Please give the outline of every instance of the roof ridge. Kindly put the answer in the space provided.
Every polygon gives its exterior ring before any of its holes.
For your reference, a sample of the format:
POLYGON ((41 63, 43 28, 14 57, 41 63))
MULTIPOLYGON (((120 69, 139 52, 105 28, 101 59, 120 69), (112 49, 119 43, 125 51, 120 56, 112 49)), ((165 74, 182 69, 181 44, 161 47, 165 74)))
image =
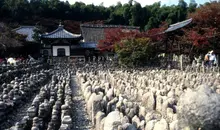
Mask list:
POLYGON ((62 29, 64 29, 63 26, 58 26, 58 28, 51 32, 40 35, 43 36, 51 35, 61 30, 62 29))
POLYGON ((63 25, 59 25, 58 28, 51 32, 44 34, 41 35, 42 38, 59 38, 57 37, 62 38, 60 37, 65 38, 75 38, 83 36, 80 34, 75 34, 70 32, 65 29, 63 25))
POLYGON ((133 26, 121 25, 114 25, 100 24, 80 24, 80 27, 95 27, 93 28, 97 27, 106 28, 111 27, 115 28, 114 27, 118 28, 116 27, 121 27, 124 28, 122 27, 127 28, 133 28, 137 29, 141 28, 137 26, 133 26))
POLYGON ((188 23, 186 22, 191 22, 192 20, 192 18, 179 22, 175 23, 176 24, 171 24, 170 27, 175 26, 179 24, 188 23))
POLYGON ((192 18, 190 18, 190 19, 182 21, 183 22, 180 22, 170 25, 168 29, 167 29, 162 33, 170 32, 176 30, 185 26, 191 23, 192 22, 192 18))

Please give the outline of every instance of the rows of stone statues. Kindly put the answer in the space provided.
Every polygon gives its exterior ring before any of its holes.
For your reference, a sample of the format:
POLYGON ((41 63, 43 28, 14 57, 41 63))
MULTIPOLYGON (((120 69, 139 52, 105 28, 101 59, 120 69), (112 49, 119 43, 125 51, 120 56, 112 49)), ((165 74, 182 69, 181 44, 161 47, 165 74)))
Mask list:
POLYGON ((24 64, 18 67, 14 67, 9 69, 7 67, 6 70, 1 73, 0 74, 0 85, 4 83, 8 83, 13 80, 16 78, 14 77, 20 77, 25 74, 29 73, 33 73, 37 71, 41 71, 40 70, 45 68, 48 66, 45 64, 41 64, 39 61, 38 63, 30 64, 24 64))
MULTIPOLYGON (((20 107, 26 103, 36 91, 40 89, 40 85, 41 86, 47 82, 49 78, 49 70, 45 70, 43 69, 41 70, 31 74, 27 73, 23 75, 23 76, 19 78, 17 77, 9 83, 6 83, 2 84, 1 88, 0 101, 0 112, 1 114, 0 123, 7 121, 8 116, 18 109, 20 107)), ((1 125, 0 128, 2 127, 1 125)))
POLYGON ((71 83, 74 79, 80 88, 86 104, 86 109, 93 126, 93 130, 187 130, 197 130, 201 129, 208 130, 219 130, 220 126, 220 102, 220 74, 216 71, 209 71, 203 72, 202 69, 193 71, 194 67, 184 71, 172 69, 171 70, 154 68, 136 69, 130 69, 116 68, 99 64, 91 64, 83 66, 78 66, 70 64, 57 64, 54 69, 37 71, 30 73, 23 74, 19 77, 12 80, 8 83, 2 85, 2 92, 0 96, 0 105, 1 121, 6 120, 7 115, 16 109, 17 106, 25 104, 31 96, 35 97, 28 108, 25 115, 10 129, 21 130, 69 130, 74 129, 73 122, 73 96, 71 83))
POLYGON ((116 69, 102 68, 89 66, 89 67, 78 70, 76 74, 78 85, 80 86, 87 104, 87 110, 94 126, 94 130, 186 130, 197 130, 201 129, 208 130, 216 130, 220 129, 220 114, 219 116, 220 108, 220 102, 219 104, 220 96, 220 74, 216 72, 209 72, 205 73, 174 70, 151 69, 141 70, 131 70, 129 71, 116 69))
POLYGON ((14 128, 18 130, 68 130, 72 129, 72 93, 71 86, 70 81, 71 83, 71 77, 70 73, 63 73, 68 71, 64 70, 61 70, 64 72, 58 71, 61 73, 57 73, 52 76, 52 79, 50 83, 42 87, 32 102, 31 107, 28 108, 27 112, 27 116, 24 116, 22 120, 19 123, 18 121, 14 127, 14 128))

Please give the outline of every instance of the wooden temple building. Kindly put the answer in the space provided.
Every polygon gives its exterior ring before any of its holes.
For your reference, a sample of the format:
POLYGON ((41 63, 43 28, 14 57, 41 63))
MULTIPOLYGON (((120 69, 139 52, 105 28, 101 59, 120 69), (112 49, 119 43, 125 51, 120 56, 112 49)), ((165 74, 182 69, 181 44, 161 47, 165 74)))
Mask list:
POLYGON ((126 26, 110 25, 100 25, 82 24, 80 25, 81 33, 82 34, 74 34, 66 30, 63 25, 60 24, 57 29, 49 33, 43 34, 39 37, 41 37, 41 42, 42 46, 41 50, 41 54, 45 56, 54 57, 85 57, 85 60, 89 60, 92 61, 96 59, 96 60, 101 56, 103 56, 103 53, 100 53, 99 49, 97 47, 98 42, 103 39, 105 38, 105 29, 114 28, 122 28, 128 30, 139 30, 139 27, 126 26))
MULTIPOLYGON (((40 55, 50 58, 61 57, 71 58, 72 57, 83 57, 87 60, 94 60, 95 56, 97 60, 97 58, 104 55, 105 54, 101 53, 97 47, 97 45, 99 41, 104 39, 105 37, 105 29, 117 28, 121 28, 125 30, 138 30, 141 28, 137 27, 129 26, 113 25, 81 24, 80 27, 80 34, 75 34, 66 30, 64 26, 60 23, 58 27, 58 28, 51 32, 43 34, 40 35, 41 42, 39 43, 41 44, 40 55)), ((26 41, 31 43, 35 42, 33 38, 35 26, 20 26, 20 27, 13 30, 14 31, 19 34, 21 34, 27 36, 26 41)))
POLYGON ((86 48, 82 48, 80 43, 82 39, 82 38, 81 34, 74 34, 64 29, 63 25, 59 25, 57 29, 49 33, 43 34, 39 37, 41 37, 41 42, 42 46, 41 50, 41 54, 45 56, 62 57, 66 56, 77 55, 83 52, 81 50, 86 48))
MULTIPOLYGON (((40 35, 41 41, 41 45, 40 54, 44 56, 49 58, 60 57, 72 58, 77 57, 83 57, 87 60, 93 61, 101 56, 101 57, 109 53, 101 53, 97 47, 98 42, 101 40, 105 39, 105 30, 108 29, 116 28, 120 28, 126 31, 133 30, 140 30, 140 28, 139 27, 129 26, 113 25, 87 24, 81 24, 80 27, 80 34, 75 34, 68 31, 67 31, 63 25, 59 24, 58 28, 51 32, 43 34, 40 35)), ((175 30, 177 30, 181 28, 186 26, 192 22, 192 18, 175 24, 170 25, 168 29, 161 33, 165 33, 170 36, 166 43, 162 45, 161 44, 161 48, 166 49, 163 51, 167 52, 167 50, 175 50, 176 46, 173 44, 175 39, 174 40, 174 36, 176 32, 175 30)), ((17 32, 17 33, 27 35, 27 39, 25 40, 33 42, 33 38, 32 37, 34 33, 33 30, 36 27, 32 26, 22 26, 13 30, 17 32)))

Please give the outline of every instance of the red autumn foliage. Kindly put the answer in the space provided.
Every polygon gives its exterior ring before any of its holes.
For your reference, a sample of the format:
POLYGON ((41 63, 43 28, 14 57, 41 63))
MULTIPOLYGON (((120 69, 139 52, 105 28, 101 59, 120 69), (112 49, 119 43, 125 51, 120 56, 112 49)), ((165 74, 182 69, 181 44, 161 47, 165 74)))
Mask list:
POLYGON ((214 35, 215 29, 210 29, 202 34, 198 33, 198 31, 194 29, 193 29, 189 31, 185 31, 187 38, 187 40, 191 41, 194 46, 198 46, 207 45, 209 44, 209 38, 210 38, 214 35))
POLYGON ((146 32, 141 32, 138 30, 132 30, 120 28, 109 28, 104 30, 105 35, 105 39, 99 41, 98 48, 102 51, 113 51, 114 49, 115 44, 120 44, 122 47, 121 42, 123 40, 135 38, 146 38, 146 37, 150 38, 152 42, 155 42, 163 40, 164 36, 164 34, 163 32, 165 28, 160 27, 162 28, 157 28, 150 30, 146 32))
POLYGON ((104 33, 105 39, 99 41, 98 48, 102 51, 107 51, 105 50, 112 51, 113 51, 114 47, 115 44, 120 43, 120 41, 125 39, 134 37, 140 33, 138 30, 128 30, 120 28, 106 28, 108 29, 104 29, 104 33))
POLYGON ((220 2, 212 2, 212 3, 205 5, 202 6, 196 10, 197 11, 188 15, 190 16, 188 17, 193 18, 193 23, 200 27, 201 28, 215 28, 219 30, 220 30, 220 2))
POLYGON ((205 45, 210 45, 210 44, 209 40, 219 36, 220 32, 220 2, 213 2, 209 4, 202 6, 196 10, 197 11, 188 15, 190 16, 188 17, 193 18, 192 25, 191 27, 184 30, 185 33, 188 40, 195 46, 199 47, 205 45))
POLYGON ((145 32, 147 37, 149 37, 153 42, 162 41, 163 40, 165 35, 164 35, 163 31, 164 33, 165 28, 163 27, 159 28, 155 28, 150 30, 146 32, 145 32))

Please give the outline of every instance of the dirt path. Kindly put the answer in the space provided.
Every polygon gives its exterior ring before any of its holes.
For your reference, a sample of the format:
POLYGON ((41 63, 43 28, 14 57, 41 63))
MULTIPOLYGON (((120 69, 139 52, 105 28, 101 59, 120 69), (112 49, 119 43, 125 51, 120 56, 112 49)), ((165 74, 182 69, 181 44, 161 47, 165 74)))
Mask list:
POLYGON ((73 130, 92 130, 92 127, 91 122, 88 115, 86 111, 86 104, 83 97, 81 90, 76 84, 75 80, 75 76, 72 76, 72 83, 71 81, 73 96, 73 130))

